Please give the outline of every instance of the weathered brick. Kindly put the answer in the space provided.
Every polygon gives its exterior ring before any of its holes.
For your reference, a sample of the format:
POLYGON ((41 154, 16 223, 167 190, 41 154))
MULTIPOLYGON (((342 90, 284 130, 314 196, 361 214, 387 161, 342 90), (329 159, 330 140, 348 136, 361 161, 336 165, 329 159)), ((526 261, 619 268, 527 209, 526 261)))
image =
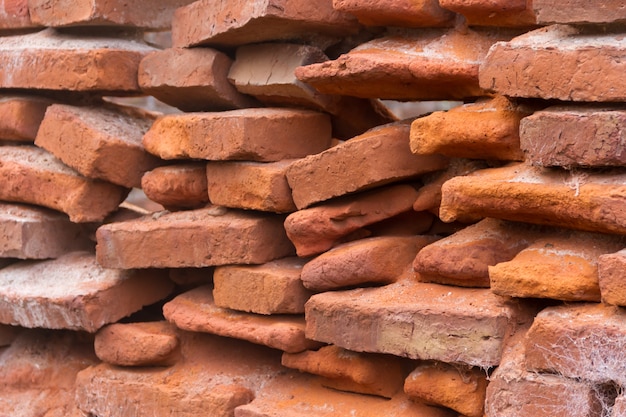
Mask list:
POLYGON ((540 238, 544 229, 525 224, 509 222, 490 218, 465 228, 425 247, 418 252, 413 263, 414 270, 419 273, 420 281, 468 287, 490 287, 488 266, 495 265, 512 259, 521 251, 540 238))
POLYGON ((100 179, 129 188, 140 186, 142 174, 163 163, 159 159, 147 153, 142 146, 142 138, 152 124, 155 116, 143 111, 129 107, 113 106, 102 106, 80 107, 58 104, 52 104, 47 110, 36 137, 35 144, 47 150, 69 166, 88 178, 100 179))
POLYGON ((228 73, 228 78, 240 92, 251 95, 267 105, 302 107, 324 111, 330 114, 333 130, 333 136, 342 139, 348 139, 363 133, 367 130, 376 126, 391 122, 396 119, 380 101, 343 96, 322 94, 310 86, 297 79, 294 73, 297 67, 328 60, 328 58, 321 49, 311 45, 305 45, 285 43, 267 43, 263 44, 245 45, 237 48, 235 60, 228 73))
POLYGON ((566 377, 585 380, 595 383, 606 383, 613 382, 623 386, 626 381, 626 364, 624 357, 626 342, 626 313, 619 307, 590 303, 548 307, 538 314, 525 340, 526 355, 525 362, 528 371, 557 373, 566 377))
POLYGON ((0 151, 0 180, 4 185, 0 190, 0 200, 27 203, 43 206, 64 212, 69 215, 71 222, 92 222, 101 221, 109 214, 114 211, 125 198, 128 193, 127 189, 103 181, 87 179, 65 165, 55 157, 44 150, 33 146, 1 146, 0 151))
POLYGON ((439 3, 442 7, 463 15, 470 26, 493 26, 516 27, 525 27, 534 26, 536 22, 536 18, 532 6, 533 6, 529 0, 439 0, 439 3))
POLYGON ((621 81, 625 69, 626 41, 621 34, 588 34, 581 28, 563 25, 553 25, 548 27, 535 30, 518 37, 508 42, 499 42, 490 50, 480 69, 480 86, 506 96, 594 102, 626 101, 626 85, 621 81), (558 71, 553 71, 555 61, 559 63, 558 71))
POLYGON ((52 102, 47 99, 34 96, 17 96, 0 96, 0 138, 10 140, 22 142, 34 142, 39 127, 47 108, 52 102))
POLYGON ((159 117, 143 138, 144 147, 151 153, 165 159, 243 160, 265 162, 279 161, 284 159, 297 158, 323 151, 331 145, 331 127, 329 117, 324 114, 308 110, 261 108, 259 109, 245 109, 211 113, 196 113, 167 115, 159 117))
POLYGON ((0 30, 9 29, 7 30, 30 28, 37 26, 31 20, 28 5, 28 0, 11 0, 9 1, 3 1, 0 5, 0 30))
POLYGON ((614 252, 626 246, 626 239, 618 236, 582 232, 556 231, 551 233, 546 231, 540 238, 518 253, 512 260, 489 267, 491 289, 494 293, 507 296, 533 298, 549 298, 566 301, 600 301, 600 290, 598 276, 598 256, 614 252))
POLYGON ((260 2, 241 1, 224 3, 218 0, 200 0, 176 10, 172 23, 172 44, 177 47, 185 47, 202 45, 223 46, 232 46, 276 40, 299 39, 312 41, 326 41, 328 37, 342 37, 357 32, 359 26, 354 18, 348 14, 336 11, 332 7, 332 0, 304 1, 291 1, 287 3, 275 0, 260 2))
POLYGON ((282 315, 266 316, 220 308, 215 305, 210 286, 200 286, 178 296, 164 305, 163 312, 167 320, 173 323, 180 329, 197 332, 205 332, 244 340, 292 353, 296 353, 308 349, 320 347, 319 343, 305 338, 305 328, 304 317, 300 316, 282 315))
POLYGON ((572 0, 568 0, 557 5, 553 2, 549 0, 532 0, 532 7, 536 15, 537 23, 543 24, 550 23, 579 24, 595 24, 622 23, 626 22, 626 8, 622 2, 614 0, 606 1, 572 0))
POLYGON ((106 267, 127 269, 134 268, 200 267, 231 264, 253 264, 262 263, 293 254, 293 247, 287 238, 283 226, 283 217, 274 215, 231 210, 221 207, 211 206, 206 208, 172 213, 158 213, 135 220, 104 225, 99 228, 96 233, 97 242, 96 251, 99 263, 106 267))
POLYGON ((179 357, 179 340, 174 326, 164 321, 152 322, 116 323, 108 325, 99 330, 95 337, 94 344, 95 352, 99 359, 112 365, 125 366, 164 366, 173 365, 179 357))
POLYGON ((626 144, 623 139, 626 135, 626 109, 622 107, 601 107, 578 105, 576 106, 556 106, 537 112, 530 116, 523 119, 520 126, 520 142, 527 161, 536 166, 559 166, 567 168, 585 166, 595 167, 610 166, 626 166, 626 144))
POLYGON ((296 207, 293 201, 291 189, 287 181, 286 172, 295 160, 283 160, 276 162, 267 163, 242 161, 222 162, 215 162, 211 161, 206 164, 206 174, 209 200, 214 204, 228 207, 279 213, 287 213, 296 211, 296 207))
POLYGON ((344 287, 361 286, 365 284, 388 284, 397 280, 406 269, 420 249, 437 239, 432 236, 379 236, 352 241, 335 247, 306 263, 302 270, 301 278, 305 287, 314 291, 325 291, 337 289, 344 287))
POLYGON ((0 88, 47 90, 66 90, 84 92, 95 92, 111 94, 138 93, 137 70, 140 60, 148 53, 155 49, 143 43, 123 38, 101 37, 79 38, 50 28, 36 33, 10 36, 0 38, 0 60, 3 64, 0 68, 0 88))
POLYGON ((0 322, 25 327, 42 327, 56 329, 70 329, 94 332, 104 325, 118 320, 140 309, 145 305, 151 304, 165 298, 173 288, 165 273, 157 271, 124 271, 101 268, 96 261, 95 256, 87 252, 73 252, 62 256, 55 260, 41 261, 24 261, 13 264, 0 270, 0 281, 2 285, 0 292, 0 322))
POLYGON ((611 417, 622 417, 626 416, 626 397, 623 393, 619 395, 618 395, 615 400, 614 405, 611 411, 611 417))
POLYGON ((520 161, 525 158, 520 148, 520 137, 519 132, 520 120, 532 113, 529 109, 515 104, 504 97, 499 96, 494 98, 481 100, 475 103, 457 107, 445 112, 441 111, 435 112, 425 117, 415 119, 411 124, 410 137, 410 145, 412 153, 421 154, 432 154, 437 153, 452 157, 482 159, 515 160, 520 161))
POLYGON ((125 26, 156 30, 168 29, 175 9, 190 3, 195 0, 145 0, 141 2, 110 1, 96 0, 28 0, 28 6, 32 22, 46 27, 80 26, 92 25, 97 26, 125 26))
POLYGON ((263 314, 299 314, 304 313, 304 304, 312 294, 303 286, 300 276, 305 260, 294 257, 289 257, 256 266, 233 265, 216 267, 213 277, 214 286, 213 293, 216 306, 241 311, 263 314))
POLYGON ((484 370, 457 365, 436 362, 420 364, 405 380, 404 389, 408 396, 418 401, 422 401, 428 404, 439 405, 452 409, 467 417, 483 417, 487 383, 487 375, 484 370))
POLYGON ((0 203, 0 258, 38 259, 55 258, 65 253, 78 250, 87 250, 93 247, 93 242, 89 239, 88 230, 77 224, 71 223, 65 214, 43 208, 19 204, 0 203))
POLYGON ((602 302, 613 305, 626 306, 626 248, 615 253, 601 255, 598 259, 598 275, 602 302))
POLYGON ((249 107, 253 107, 257 104, 254 99, 238 92, 232 84, 228 81, 227 77, 232 61, 225 53, 209 48, 196 48, 192 49, 174 48, 153 52, 145 56, 140 63, 138 70, 138 81, 142 91, 157 98, 161 101, 185 111, 215 111, 249 107))
POLYGON ((180 208, 198 208, 206 205, 209 201, 206 172, 206 168, 204 163, 188 162, 190 163, 180 163, 166 166, 158 167, 144 174, 141 179, 141 188, 149 199, 160 204, 173 211, 180 208))
POLYGON ((570 172, 562 170, 549 170, 517 164, 505 167, 477 171, 468 176, 454 178, 446 182, 442 188, 442 202, 440 212, 441 219, 448 222, 455 220, 465 221, 485 217, 493 217, 516 221, 552 225, 589 231, 626 234, 626 219, 623 215, 623 196, 626 191, 626 175, 619 172, 570 172))
POLYGON ((345 237, 368 225, 381 221, 410 210, 416 195, 415 189, 409 185, 394 185, 334 200, 318 206, 294 212, 287 217, 284 223, 284 227, 289 238, 295 246, 298 256, 305 257, 321 253, 329 249, 338 243, 345 237))
POLYGON ((442 8, 437 0, 421 0, 417 1, 401 0, 389 0, 372 2, 364 0, 333 0, 333 7, 337 10, 343 11, 356 16, 360 23, 367 26, 385 26, 428 27, 451 26, 454 21, 454 13, 442 8))
POLYGON ((399 30, 386 37, 378 38, 360 45, 349 52, 334 60, 298 68, 295 73, 298 78, 326 94, 335 94, 366 98, 374 98, 404 100, 450 100, 484 96, 486 91, 479 87, 478 74, 479 65, 484 59, 491 45, 498 41, 509 40, 513 35, 501 30, 496 32, 469 30, 465 32, 450 30, 425 29, 420 31, 408 30, 399 30))
POLYGON ((333 345, 323 347, 316 351, 306 351, 294 354, 283 353, 282 362, 284 366, 324 377, 322 385, 338 390, 379 396, 388 398, 392 398, 396 393, 402 390, 403 379, 405 375, 403 364, 400 358, 392 356, 349 351, 333 345))
POLYGON ((380 126, 318 154, 309 156, 293 163, 287 170, 287 179, 292 191, 293 199, 299 210, 316 203, 340 196, 415 177, 445 168, 448 160, 440 155, 416 155, 410 152, 409 137, 410 126, 407 121, 380 126))
POLYGON ((306 305, 306 336, 312 339, 334 344, 350 350, 391 354, 414 359, 429 359, 487 367, 498 365, 505 340, 515 329, 518 323, 528 319, 526 308, 518 303, 495 295, 486 289, 460 288, 417 282, 410 277, 379 288, 363 288, 346 291, 326 292, 312 296, 306 305))

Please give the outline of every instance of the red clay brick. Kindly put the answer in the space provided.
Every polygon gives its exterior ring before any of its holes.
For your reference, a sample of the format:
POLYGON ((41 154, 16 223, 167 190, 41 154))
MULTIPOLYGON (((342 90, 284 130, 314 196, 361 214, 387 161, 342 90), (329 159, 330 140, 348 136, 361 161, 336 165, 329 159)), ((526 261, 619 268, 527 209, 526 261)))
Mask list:
POLYGON ((616 253, 601 255, 598 259, 598 273, 602 302, 613 305, 626 306, 626 248, 616 253))
POLYGON ((410 125, 406 122, 399 122, 378 127, 350 140, 344 142, 316 155, 311 155, 293 163, 287 171, 287 179, 292 191, 293 199, 299 210, 316 203, 340 196, 415 177, 445 168, 448 160, 440 155, 414 155, 409 148, 409 135, 410 125))
POLYGON ((291 189, 287 181, 286 172, 294 162, 294 159, 268 163, 240 161, 224 162, 215 162, 211 161, 206 164, 206 173, 209 198, 213 204, 229 207, 279 213, 288 213, 296 211, 296 207, 293 201, 291 189))
POLYGON ((305 257, 321 253, 329 249, 338 243, 345 237, 368 225, 381 221, 410 210, 416 195, 415 189, 408 185, 394 185, 334 200, 318 206, 303 210, 297 211, 287 216, 284 225, 287 235, 295 246, 298 256, 305 257))
POLYGON ((585 33, 582 28, 563 25, 555 25, 531 31, 508 42, 497 43, 490 51, 480 68, 480 87, 508 96, 574 101, 601 102, 626 101, 626 87, 622 80, 625 67, 624 60, 626 56, 626 41, 621 34, 593 34, 585 33), (554 70, 555 62, 558 62, 558 71, 554 70))
POLYGON ((300 352, 305 350, 320 347, 319 343, 306 339, 304 332, 305 328, 304 317, 300 316, 284 315, 265 316, 220 308, 214 305, 211 286, 201 286, 180 295, 164 305, 163 312, 167 320, 173 323, 180 329, 197 332, 205 332, 244 340, 292 353, 300 352))
POLYGON ((238 1, 225 3, 217 0, 200 0, 176 10, 172 23, 172 38, 174 47, 186 47, 203 45, 224 46, 232 46, 276 40, 297 39, 318 41, 326 41, 328 37, 341 37, 356 33, 358 29, 357 20, 347 14, 332 9, 332 0, 322 0, 314 2, 302 1, 291 1, 287 3, 274 0, 263 2, 238 1))
POLYGON ((442 8, 437 0, 420 0, 416 1, 402 0, 389 0, 372 2, 365 0, 333 0, 333 7, 337 10, 346 12, 356 16, 360 23, 367 26, 385 26, 428 27, 451 26, 454 21, 454 13, 442 8))
POLYGON ((557 5, 553 2, 549 0, 532 0, 532 6, 537 18, 537 22, 541 24, 552 23, 575 24, 595 24, 622 23, 626 22, 626 8, 622 2, 618 0, 601 1, 577 0, 568 0, 557 5))
POLYGON ((52 104, 47 110, 36 137, 35 145, 45 149, 86 177, 103 180, 129 188, 140 187, 142 174, 164 163, 146 152, 142 145, 142 138, 154 121, 154 116, 146 112, 129 107, 113 106, 102 106, 80 107, 58 104, 52 104))
POLYGON ((420 249, 437 239, 432 236, 379 236, 352 241, 335 247, 306 263, 303 268, 301 278, 305 287, 314 291, 325 291, 337 289, 344 287, 361 286, 365 284, 388 284, 396 281, 406 269, 420 249))
POLYGON ((124 94, 140 92, 137 80, 137 70, 140 60, 154 49, 143 43, 122 38, 93 37, 89 38, 82 38, 59 32, 52 29, 48 29, 36 33, 10 36, 0 38, 0 61, 4 62, 0 70, 0 88, 90 92, 113 94, 124 94))
POLYGON ((151 171, 145 173, 141 179, 141 188, 149 199, 160 204, 173 211, 177 209, 184 208, 190 209, 203 207, 209 202, 206 172, 206 168, 204 163, 198 163, 191 162, 187 163, 180 163, 166 166, 158 167, 151 171))
POLYGON ((28 5, 28 0, 9 0, 0 3, 0 30, 9 29, 7 30, 30 28, 37 26, 31 20, 28 5))
POLYGON ((34 23, 49 27, 78 26, 85 26, 89 25, 98 26, 125 26, 156 30, 168 29, 175 9, 190 3, 195 0, 145 0, 141 2, 90 0, 29 0, 28 5, 31 18, 34 23))
POLYGON ((231 59, 224 53, 208 48, 185 49, 181 48, 169 48, 164 50, 152 52, 144 57, 140 63, 138 71, 138 81, 142 91, 157 98, 161 101, 184 111, 215 111, 251 107, 257 105, 255 100, 238 92, 228 80, 227 75, 232 63, 231 59))
POLYGON ((529 108, 517 105, 504 97, 499 96, 494 98, 481 100, 475 103, 457 107, 445 112, 439 111, 413 121, 411 125, 410 138, 411 152, 418 154, 430 154, 437 153, 452 157, 480 159, 514 160, 519 161, 525 159, 520 147, 519 125, 522 118, 532 113, 529 108))
POLYGON ((626 165, 626 146, 621 138, 626 134, 626 110, 623 106, 615 107, 600 107, 580 105, 576 106, 555 106, 536 113, 522 120, 520 127, 520 142, 528 162, 537 166, 585 167, 620 166, 626 165))
POLYGON ((45 150, 31 146, 1 146, 0 151, 0 180, 6 186, 0 187, 0 200, 27 203, 43 206, 64 212, 69 215, 71 222, 94 222, 101 221, 109 214, 114 211, 125 198, 128 193, 127 189, 106 182, 88 179, 81 176, 45 150))
POLYGON ((10 140, 22 142, 34 142, 39 127, 47 108, 52 102, 48 99, 32 96, 4 96, 0 98, 0 138, 10 140))
POLYGON ((262 108, 260 109, 245 109, 211 113, 196 113, 167 115, 159 117, 143 138, 144 147, 151 153, 165 159, 245 160, 263 162, 271 162, 294 158, 298 158, 323 151, 331 145, 331 126, 328 116, 314 111, 289 109, 262 108))
POLYGON ((626 176, 622 173, 569 172, 562 170, 549 170, 518 164, 509 166, 478 171, 469 176, 453 178, 444 184, 442 191, 441 219, 445 221, 462 220, 475 220, 481 217, 495 217, 509 220, 552 225, 588 231, 622 234, 626 233, 626 220, 623 215, 623 196, 626 191, 626 176))
POLYGON ((213 295, 217 307, 260 314, 299 314, 304 313, 304 305, 312 293, 304 287, 300 278, 302 267, 307 260, 294 257, 289 257, 256 266, 231 265, 217 267, 214 272, 213 279, 214 284, 213 295))
POLYGON ((124 271, 101 268, 96 261, 95 256, 87 252, 72 252, 55 260, 41 261, 24 261, 13 264, 0 270, 0 280, 2 287, 0 294, 0 322, 25 327, 42 327, 46 328, 82 330, 94 332, 106 324, 116 321, 140 309, 145 305, 154 303, 166 297, 174 287, 164 271, 124 271))
POLYGON ((97 242, 96 251, 99 263, 108 268, 163 268, 200 267, 231 264, 258 264, 293 254, 293 247, 287 238, 283 226, 283 217, 274 215, 233 210, 215 206, 205 208, 171 213, 157 213, 135 220, 109 224, 100 227, 96 234, 97 242))
POLYGON ((93 242, 89 239, 87 230, 76 224, 70 222, 68 217, 64 214, 43 208, 18 204, 0 203, 0 258, 38 259, 55 258, 65 253, 78 250, 87 250, 93 247, 93 242))
POLYGON ((379 288, 363 288, 346 291, 331 291, 312 296, 306 305, 306 337, 357 351, 386 353, 409 358, 469 364, 473 366, 488 367, 499 364, 504 343, 520 322, 529 319, 526 307, 496 295, 485 289, 461 288, 418 282, 409 277, 395 283, 379 288))
POLYGON ((498 41, 509 40, 513 35, 503 31, 468 31, 425 29, 417 32, 410 30, 399 30, 386 37, 378 38, 363 44, 334 60, 298 68, 295 73, 298 78, 326 94, 335 94, 366 98, 405 100, 458 100, 486 95, 484 90, 478 86, 479 65, 484 59, 491 45, 498 41))
POLYGON ((493 26, 516 27, 527 27, 535 25, 536 19, 531 2, 528 0, 438 0, 441 6, 464 16, 468 24, 472 26, 493 26))

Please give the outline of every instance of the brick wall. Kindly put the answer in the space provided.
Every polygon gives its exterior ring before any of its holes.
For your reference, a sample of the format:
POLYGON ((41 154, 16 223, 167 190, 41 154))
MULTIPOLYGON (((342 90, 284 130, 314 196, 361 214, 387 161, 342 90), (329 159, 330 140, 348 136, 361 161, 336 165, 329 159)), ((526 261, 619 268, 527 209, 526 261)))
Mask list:
POLYGON ((0 3, 0 416, 190 416, 533 417, 626 417, 626 140, 626 7, 621 1, 439 0, 192 1, 6 0, 0 3), (398 120, 392 102, 421 115, 398 120))

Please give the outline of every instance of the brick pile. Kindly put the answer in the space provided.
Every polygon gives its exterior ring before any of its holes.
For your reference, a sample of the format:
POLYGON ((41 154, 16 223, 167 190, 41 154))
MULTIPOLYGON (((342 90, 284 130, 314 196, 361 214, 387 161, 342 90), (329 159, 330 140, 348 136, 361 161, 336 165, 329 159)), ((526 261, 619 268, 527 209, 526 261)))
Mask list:
POLYGON ((300 416, 481 417, 626 416, 626 312, 626 159, 625 8, 619 2, 555 1, 362 0, 264 1, 171 0, 127 2, 92 0, 17 0, 0 3, 0 412, 13 416, 190 416, 241 417, 300 416), (453 108, 399 120, 383 100, 465 102, 453 108), (170 106, 158 113, 127 98, 146 95, 170 106))

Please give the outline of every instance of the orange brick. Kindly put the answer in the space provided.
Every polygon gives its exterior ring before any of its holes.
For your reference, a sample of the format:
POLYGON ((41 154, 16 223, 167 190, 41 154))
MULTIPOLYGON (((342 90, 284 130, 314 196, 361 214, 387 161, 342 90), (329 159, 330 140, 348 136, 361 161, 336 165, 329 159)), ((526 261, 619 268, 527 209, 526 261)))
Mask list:
POLYGON ((138 81, 142 91, 157 98, 161 101, 185 111, 214 111, 250 107, 257 105, 254 99, 238 92, 228 80, 227 75, 232 63, 231 59, 224 53, 208 48, 185 49, 181 48, 169 48, 164 50, 153 52, 145 56, 140 63, 138 71, 138 81))
POLYGON ((141 180, 141 188, 149 199, 162 205, 172 211, 183 208, 191 209, 205 206, 209 201, 206 172, 206 168, 204 163, 198 163, 190 162, 188 163, 181 163, 159 167, 144 174, 141 180))
POLYGON ((39 127, 47 108, 52 103, 48 99, 32 96, 5 96, 0 98, 0 138, 5 139, 23 142, 34 142, 39 127))
POLYGON ((551 23, 574 24, 598 24, 621 23, 626 22, 626 9, 620 1, 612 0, 606 1, 590 0, 570 0, 558 5, 549 0, 532 0, 532 6, 537 18, 537 22, 541 24, 551 23))
POLYGON ((145 135, 143 141, 145 148, 151 153, 165 159, 246 160, 250 161, 269 162, 301 157, 320 152, 328 148, 331 143, 331 126, 328 116, 314 111, 289 109, 263 108, 259 109, 247 109, 210 113, 197 113, 166 115, 159 118, 145 135))
POLYGON ((343 11, 355 15, 361 24, 368 26, 395 26, 418 27, 428 27, 451 26, 454 20, 454 13, 440 7, 438 0, 421 0, 417 1, 403 0, 389 0, 372 2, 364 0, 333 0, 333 7, 337 10, 343 11))
POLYGON ((493 26, 516 27, 530 27, 535 25, 536 19, 533 9, 534 4, 527 0, 438 0, 441 6, 464 16, 468 24, 472 26, 493 26))
POLYGON ((598 259, 598 273, 602 302, 613 305, 626 306, 626 248, 616 253, 601 255, 598 259))
POLYGON ((125 198, 128 193, 127 189, 102 181, 92 180, 81 176, 75 171, 65 165, 45 150, 31 146, 1 146, 0 151, 0 180, 6 185, 0 188, 0 200, 35 204, 61 211, 69 215, 71 222, 94 222, 101 221, 109 214, 114 211, 125 198))
POLYGON ((28 0, 11 0, 0 3, 0 30, 9 29, 19 29, 37 27, 31 20, 28 5, 28 0))

